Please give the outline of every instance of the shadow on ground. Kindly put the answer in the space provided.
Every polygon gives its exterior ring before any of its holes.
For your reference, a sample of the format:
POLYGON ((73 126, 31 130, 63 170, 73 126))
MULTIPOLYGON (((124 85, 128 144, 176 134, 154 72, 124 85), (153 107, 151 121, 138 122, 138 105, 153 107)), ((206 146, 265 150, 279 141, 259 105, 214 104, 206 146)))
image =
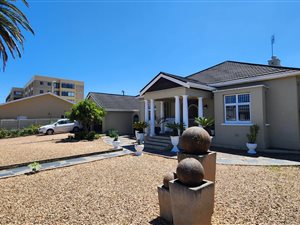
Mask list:
POLYGON ((172 224, 160 217, 158 217, 149 222, 150 224, 155 225, 170 225, 172 224))

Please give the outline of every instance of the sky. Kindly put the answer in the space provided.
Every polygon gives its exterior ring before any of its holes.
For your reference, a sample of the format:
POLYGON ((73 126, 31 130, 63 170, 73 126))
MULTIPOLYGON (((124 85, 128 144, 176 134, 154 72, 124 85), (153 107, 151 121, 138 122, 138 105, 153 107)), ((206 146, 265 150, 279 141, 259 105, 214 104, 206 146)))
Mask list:
POLYGON ((179 75, 186 76, 227 60, 266 64, 271 55, 271 35, 275 35, 274 54, 280 58, 283 66, 300 67, 300 13, 300 1, 166 1, 104 1, 98 0, 88 1, 63 0, 58 1, 28 0, 30 9, 18 4, 27 16, 36 34, 24 33, 26 40, 22 58, 14 60, 10 57, 5 71, 0 71, 0 102, 4 102, 7 95, 12 87, 22 87, 35 75, 43 75, 85 81, 85 97, 89 91, 122 94, 123 89, 127 95, 137 95, 142 88, 156 75, 161 71, 179 75))

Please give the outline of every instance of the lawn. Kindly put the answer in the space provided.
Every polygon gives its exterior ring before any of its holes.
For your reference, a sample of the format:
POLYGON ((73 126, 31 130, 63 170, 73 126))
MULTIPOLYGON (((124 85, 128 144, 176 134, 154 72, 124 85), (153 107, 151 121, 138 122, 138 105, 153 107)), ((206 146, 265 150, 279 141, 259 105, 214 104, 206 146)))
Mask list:
MULTIPOLYGON (((30 176, 21 176, 0 180, 1 203, 0 218, 0 224, 150 224, 166 224, 163 220, 158 218, 159 213, 157 193, 157 185, 161 184, 163 176, 166 172, 174 170, 177 164, 176 160, 145 154, 141 157, 127 156, 103 160, 86 164, 46 171, 30 176)), ((213 218, 213 224, 300 224, 300 219, 300 167, 262 167, 217 165, 217 171, 215 211, 213 218)))
POLYGON ((62 140, 68 137, 69 134, 59 134, 55 135, 49 135, 20 137, 16 138, 2 139, 0 141, 0 167, 9 165, 29 162, 49 159, 76 155, 103 151, 107 151, 113 147, 103 142, 104 141, 100 138, 97 140, 91 141, 69 142, 63 142, 62 140))

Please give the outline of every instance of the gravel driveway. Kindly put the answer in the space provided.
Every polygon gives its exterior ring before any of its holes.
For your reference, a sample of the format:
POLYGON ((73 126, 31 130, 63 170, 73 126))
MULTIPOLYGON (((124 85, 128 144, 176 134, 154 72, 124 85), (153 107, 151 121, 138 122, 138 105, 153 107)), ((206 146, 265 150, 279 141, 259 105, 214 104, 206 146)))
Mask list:
POLYGON ((32 136, 4 139, 0 139, 0 167, 9 165, 42 160, 82 154, 104 151, 107 151, 113 147, 103 142, 103 141, 100 137, 98 140, 90 141, 68 142, 62 142, 63 139, 67 138, 69 134, 59 134, 53 135, 32 136))
MULTIPOLYGON (((0 224, 143 224, 166 224, 163 220, 158 218, 159 213, 157 191, 157 185, 161 184, 163 175, 167 172, 175 170, 177 164, 176 160, 153 156, 145 154, 141 157, 127 156, 109 159, 65 168, 46 171, 30 176, 22 176, 0 180, 0 224)), ((217 165, 217 174, 215 212, 213 218, 213 224, 300 224, 300 167, 264 167, 217 165)))

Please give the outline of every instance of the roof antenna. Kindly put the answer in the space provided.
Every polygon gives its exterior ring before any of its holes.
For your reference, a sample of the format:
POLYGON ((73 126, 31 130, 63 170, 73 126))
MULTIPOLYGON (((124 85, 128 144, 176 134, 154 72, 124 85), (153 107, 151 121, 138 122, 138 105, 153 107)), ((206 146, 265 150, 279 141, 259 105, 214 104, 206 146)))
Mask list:
POLYGON ((274 45, 275 41, 275 37, 274 33, 271 37, 271 49, 272 53, 271 57, 275 56, 274 55, 274 45))
POLYGON ((122 91, 123 97, 125 95, 125 91, 123 89, 122 91))
POLYGON ((272 52, 271 58, 272 59, 268 60, 268 65, 271 66, 281 66, 281 62, 279 58, 277 58, 274 54, 274 46, 275 40, 275 36, 274 33, 271 37, 271 54, 272 52))

